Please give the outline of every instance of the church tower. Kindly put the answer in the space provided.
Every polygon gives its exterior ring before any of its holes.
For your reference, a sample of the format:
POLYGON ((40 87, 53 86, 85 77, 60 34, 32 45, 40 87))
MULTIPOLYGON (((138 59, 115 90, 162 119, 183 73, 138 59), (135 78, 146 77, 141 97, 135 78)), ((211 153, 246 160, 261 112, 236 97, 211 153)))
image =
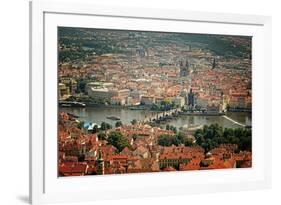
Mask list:
POLYGON ((214 57, 212 64, 212 69, 215 69, 217 66, 217 62, 215 58, 214 57))
POLYGON ((98 154, 98 161, 97 159, 98 165, 97 174, 100 175, 104 175, 104 161, 102 155, 101 147, 99 147, 98 154))
POLYGON ((186 68, 188 72, 189 67, 189 63, 187 59, 186 60, 186 68))
POLYGON ((187 59, 185 64, 185 66, 181 60, 180 65, 180 77, 184 77, 188 76, 189 72, 189 64, 187 59))
POLYGON ((191 87, 189 94, 188 92, 188 107, 192 109, 195 107, 195 94, 192 89, 191 87))

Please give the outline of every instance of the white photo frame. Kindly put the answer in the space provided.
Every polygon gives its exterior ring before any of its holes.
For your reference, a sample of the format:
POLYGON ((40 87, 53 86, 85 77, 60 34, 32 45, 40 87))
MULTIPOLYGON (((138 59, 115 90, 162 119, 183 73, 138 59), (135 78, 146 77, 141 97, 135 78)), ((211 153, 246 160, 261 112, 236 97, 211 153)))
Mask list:
POLYGON ((30 203, 39 204, 54 202, 69 202, 137 197, 159 196, 226 191, 233 191, 266 188, 271 187, 271 18, 263 16, 228 14, 182 11, 142 8, 105 7, 97 5, 74 3, 66 3, 42 1, 30 2, 30 134, 30 203), (79 177, 57 178, 57 148, 57 46, 57 26, 138 30, 174 32, 208 33, 219 34, 236 34, 253 36, 253 148, 253 167, 241 170, 223 170, 179 172, 144 174, 136 174, 112 176, 79 177))

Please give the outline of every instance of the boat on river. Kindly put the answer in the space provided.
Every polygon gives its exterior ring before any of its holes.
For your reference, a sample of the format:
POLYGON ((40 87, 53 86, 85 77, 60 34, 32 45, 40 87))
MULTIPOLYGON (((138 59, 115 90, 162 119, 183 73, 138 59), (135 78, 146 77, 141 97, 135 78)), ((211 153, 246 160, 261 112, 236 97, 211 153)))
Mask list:
POLYGON ((106 118, 112 120, 116 120, 114 121, 120 120, 120 118, 115 116, 107 116, 106 118))

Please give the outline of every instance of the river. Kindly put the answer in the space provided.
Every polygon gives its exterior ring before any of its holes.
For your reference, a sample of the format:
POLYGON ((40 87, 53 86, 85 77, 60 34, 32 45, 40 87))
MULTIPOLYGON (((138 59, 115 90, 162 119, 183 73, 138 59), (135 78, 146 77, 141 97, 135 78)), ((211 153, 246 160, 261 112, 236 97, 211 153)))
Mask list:
MULTIPOLYGON (((114 116, 119 117, 123 124, 128 124, 134 119, 141 121, 146 117, 153 113, 152 111, 144 110, 133 110, 121 108, 103 108, 105 107, 99 108, 95 107, 77 108, 72 107, 70 108, 63 107, 58 110, 73 114, 78 116, 78 119, 87 122, 92 122, 96 123, 100 125, 102 122, 106 122, 114 126, 116 121, 108 119, 107 120, 107 116, 114 116)), ((239 125, 221 116, 193 116, 181 115, 176 118, 170 120, 161 124, 161 127, 165 127, 166 123, 172 125, 178 128, 183 126, 196 125, 208 125, 216 123, 223 127, 234 128, 240 127, 239 125)), ((230 118, 242 124, 250 126, 252 122, 251 113, 239 112, 228 112, 227 115, 230 118)))

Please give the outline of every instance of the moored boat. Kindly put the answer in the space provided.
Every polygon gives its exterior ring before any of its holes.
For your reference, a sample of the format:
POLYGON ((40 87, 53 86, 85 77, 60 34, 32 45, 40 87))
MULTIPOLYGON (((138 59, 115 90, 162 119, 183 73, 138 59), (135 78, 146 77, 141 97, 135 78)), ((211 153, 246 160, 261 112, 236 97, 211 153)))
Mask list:
POLYGON ((120 118, 115 116, 107 116, 107 119, 113 120, 117 120, 115 121, 120 120, 120 118))

